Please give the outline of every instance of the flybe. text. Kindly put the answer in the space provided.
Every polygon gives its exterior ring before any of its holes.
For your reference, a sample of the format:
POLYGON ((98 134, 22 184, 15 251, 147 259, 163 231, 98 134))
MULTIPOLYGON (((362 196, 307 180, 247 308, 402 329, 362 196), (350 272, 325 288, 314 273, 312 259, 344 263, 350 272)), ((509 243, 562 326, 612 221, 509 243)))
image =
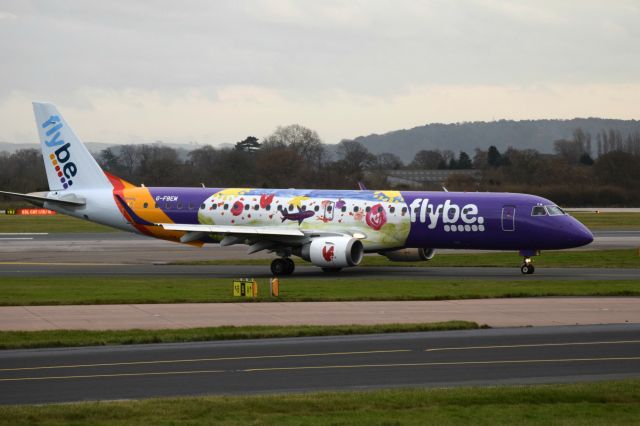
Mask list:
POLYGON ((42 123, 42 128, 46 130, 46 137, 44 141, 45 145, 51 148, 58 148, 48 156, 56 174, 57 174, 64 189, 74 184, 71 178, 77 174, 77 166, 71 160, 71 154, 69 150, 71 143, 65 143, 61 136, 61 131, 63 124, 59 116, 52 115, 49 119, 42 123))
POLYGON ((435 229, 441 221, 443 225, 443 229, 448 232, 476 232, 485 230, 484 219, 479 213, 478 206, 474 204, 467 204, 461 207, 447 199, 444 203, 436 205, 430 203, 428 199, 422 199, 418 198, 413 200, 409 207, 411 222, 427 223, 427 229, 435 229))

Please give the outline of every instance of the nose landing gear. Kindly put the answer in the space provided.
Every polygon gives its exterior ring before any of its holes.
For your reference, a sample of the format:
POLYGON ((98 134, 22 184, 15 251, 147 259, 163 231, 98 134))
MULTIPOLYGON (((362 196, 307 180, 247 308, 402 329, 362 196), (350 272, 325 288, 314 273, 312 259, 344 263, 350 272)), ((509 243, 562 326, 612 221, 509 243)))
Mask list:
POLYGON ((274 276, 281 276, 290 275, 294 272, 295 268, 295 263, 291 258, 287 257, 277 258, 272 261, 271 266, 271 271, 274 276))
POLYGON ((535 268, 530 257, 524 257, 524 262, 520 269, 521 269, 522 274, 533 274, 535 270, 535 268))

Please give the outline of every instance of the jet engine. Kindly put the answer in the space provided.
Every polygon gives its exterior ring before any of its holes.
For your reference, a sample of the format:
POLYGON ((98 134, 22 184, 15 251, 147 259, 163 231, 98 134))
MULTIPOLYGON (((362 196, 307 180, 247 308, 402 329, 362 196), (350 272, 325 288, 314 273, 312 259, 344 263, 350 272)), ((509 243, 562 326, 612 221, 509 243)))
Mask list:
POLYGON ((335 237, 317 237, 311 240, 311 242, 302 247, 299 256, 319 267, 331 269, 337 269, 352 266, 357 266, 362 260, 364 253, 364 248, 362 243, 359 239, 347 236, 337 236, 335 237))
POLYGON ((431 248, 405 248, 391 251, 387 251, 380 253, 390 260, 396 262, 402 262, 425 261, 431 260, 435 254, 435 250, 431 248))

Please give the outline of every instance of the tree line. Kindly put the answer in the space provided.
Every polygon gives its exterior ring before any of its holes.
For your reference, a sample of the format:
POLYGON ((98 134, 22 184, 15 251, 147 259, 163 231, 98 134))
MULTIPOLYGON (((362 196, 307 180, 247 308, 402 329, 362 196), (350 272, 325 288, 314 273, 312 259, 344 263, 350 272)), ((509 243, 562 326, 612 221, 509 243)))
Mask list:
MULTIPOLYGON (((487 149, 477 148, 473 154, 462 151, 455 153, 448 150, 422 150, 416 153, 412 161, 405 165, 396 153, 373 154, 359 141, 343 141, 336 146, 325 145, 316 132, 300 125, 291 125, 278 128, 270 135, 261 140, 251 136, 229 148, 200 147, 191 151, 184 157, 176 150, 161 144, 123 145, 102 150, 95 158, 104 169, 136 185, 169 186, 320 188, 355 189, 360 181, 371 189, 438 190, 440 187, 391 185, 388 179, 389 171, 411 169, 479 170, 480 179, 452 173, 445 184, 449 190, 526 192, 545 196, 563 205, 575 206, 640 205, 640 133, 623 139, 615 131, 598 133, 595 138, 578 128, 570 139, 554 141, 554 154, 544 154, 532 149, 509 148, 501 152, 493 145, 487 149), (591 151, 595 147, 597 156, 591 151)), ((28 149, 12 153, 0 153, 0 188, 17 192, 47 191, 47 183, 40 151, 28 149)))

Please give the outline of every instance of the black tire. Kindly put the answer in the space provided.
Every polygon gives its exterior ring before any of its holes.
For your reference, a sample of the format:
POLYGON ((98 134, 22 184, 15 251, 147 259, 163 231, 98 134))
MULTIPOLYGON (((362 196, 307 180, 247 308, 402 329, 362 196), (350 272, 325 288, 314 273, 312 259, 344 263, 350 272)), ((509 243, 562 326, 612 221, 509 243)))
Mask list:
POLYGON ((533 274, 535 270, 535 269, 534 265, 530 264, 529 266, 529 270, 528 274, 533 274))
POLYGON ((521 266, 521 273, 526 275, 532 273, 532 265, 525 264, 521 266))
POLYGON ((342 268, 336 268, 324 267, 326 268, 322 268, 322 271, 329 274, 336 274, 340 272, 342 268))
POLYGON ((277 277, 278 276, 286 275, 287 267, 287 263, 285 259, 279 258, 272 260, 271 267, 271 271, 273 275, 277 277))
POLYGON ((295 269, 295 265, 294 261, 290 258, 286 258, 284 259, 286 266, 285 276, 286 275, 292 275, 295 269))

